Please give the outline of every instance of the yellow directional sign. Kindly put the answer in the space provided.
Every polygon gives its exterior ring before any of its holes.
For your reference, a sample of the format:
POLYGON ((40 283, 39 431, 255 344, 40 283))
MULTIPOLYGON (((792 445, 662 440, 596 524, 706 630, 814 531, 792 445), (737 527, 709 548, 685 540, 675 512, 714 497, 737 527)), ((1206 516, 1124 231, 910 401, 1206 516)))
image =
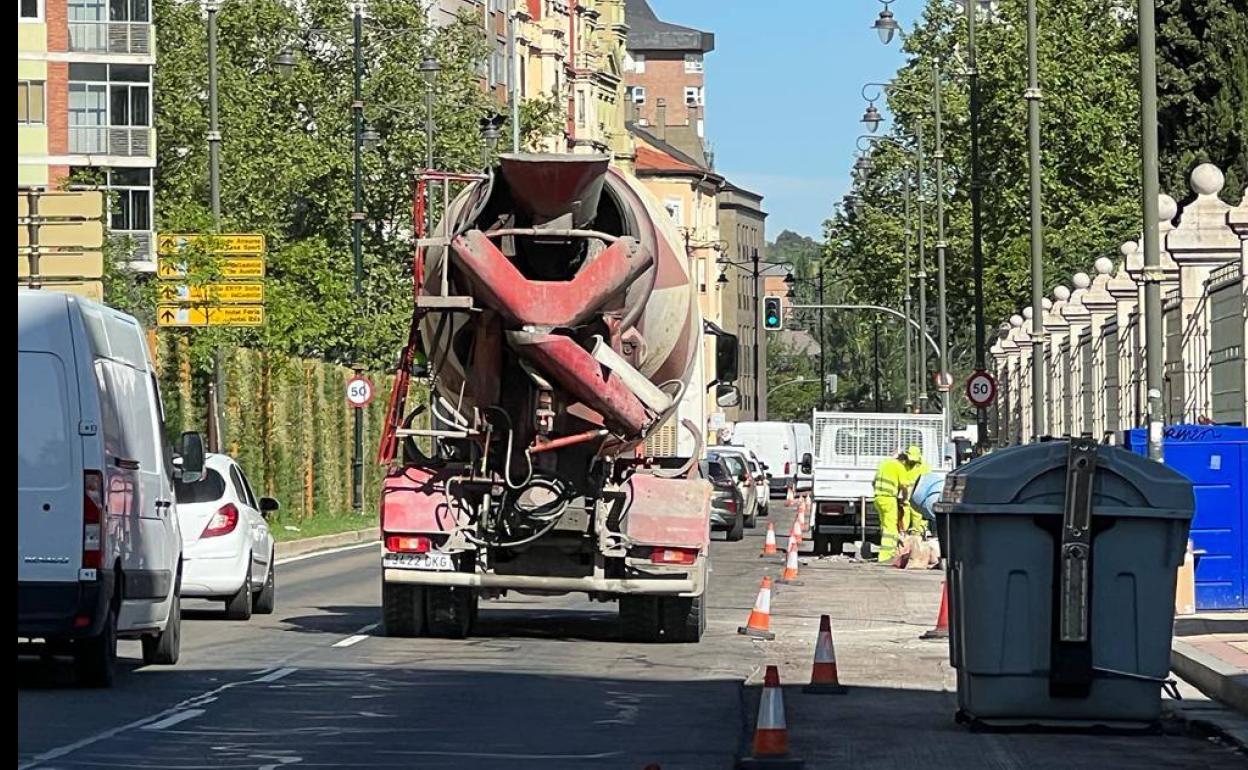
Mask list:
POLYGON ((157 307, 157 322, 160 327, 244 326, 262 326, 265 321, 265 308, 261 305, 189 306, 162 304, 157 307))
MULTIPOLYGON (((265 277, 265 259, 261 256, 227 256, 216 259, 217 265, 224 279, 256 279, 265 277)), ((157 272, 159 279, 181 279, 186 277, 186 264, 174 258, 160 257, 157 272)))
MULTIPOLYGON (((103 194, 99 191, 52 191, 41 190, 33 192, 33 197, 37 198, 38 217, 43 218, 101 219, 103 215, 103 194)), ((30 200, 31 194, 26 191, 18 190, 18 219, 30 216, 30 200)))
POLYGON ((159 254, 175 254, 191 245, 206 241, 212 241, 211 252, 221 254, 263 254, 266 250, 265 236, 261 234, 159 234, 157 241, 157 250, 159 254))
POLYGON ((229 282, 196 286, 174 283, 161 283, 158 287, 158 297, 161 303, 174 303, 243 304, 258 304, 264 301, 264 283, 229 282))

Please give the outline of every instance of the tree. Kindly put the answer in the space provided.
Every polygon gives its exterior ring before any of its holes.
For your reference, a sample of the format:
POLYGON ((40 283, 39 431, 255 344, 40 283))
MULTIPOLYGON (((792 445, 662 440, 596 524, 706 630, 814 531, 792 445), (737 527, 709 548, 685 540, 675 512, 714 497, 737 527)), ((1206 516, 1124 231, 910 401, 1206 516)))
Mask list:
POLYGON ((1158 115, 1162 189, 1181 201, 1195 196, 1188 188, 1190 172, 1199 163, 1213 162, 1227 174, 1223 194, 1229 202, 1237 203, 1248 180, 1248 11, 1242 0, 1163 0, 1157 7, 1158 43, 1158 115))

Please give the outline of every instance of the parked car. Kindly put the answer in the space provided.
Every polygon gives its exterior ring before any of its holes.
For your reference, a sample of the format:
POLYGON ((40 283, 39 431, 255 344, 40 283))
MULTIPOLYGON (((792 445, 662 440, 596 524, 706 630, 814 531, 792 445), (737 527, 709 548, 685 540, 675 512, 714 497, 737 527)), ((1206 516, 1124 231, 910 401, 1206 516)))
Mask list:
POLYGON ((769 482, 771 497, 783 497, 787 490, 797 482, 800 461, 798 437, 793 423, 775 422, 738 422, 733 426, 731 443, 753 451, 768 468, 771 474, 769 482))
POLYGON ((203 477, 192 483, 179 483, 177 488, 185 565, 182 587, 183 596, 224 600, 227 618, 246 621, 253 613, 268 614, 273 612, 275 603, 274 540, 266 519, 279 507, 276 500, 266 497, 257 499, 241 467, 227 455, 214 453, 207 455, 203 477))
POLYGON ((699 461, 701 475, 712 483, 711 512, 711 525, 713 531, 726 531, 726 539, 730 541, 738 541, 744 538, 744 507, 742 497, 734 477, 721 459, 712 457, 699 461))
POLYGON ((129 315, 76 296, 44 290, 18 290, 18 639, 42 640, 44 653, 73 655, 77 681, 88 686, 110 686, 115 676, 118 638, 140 638, 144 663, 176 664, 180 649, 180 580, 183 574, 182 540, 175 508, 175 480, 195 480, 203 469, 203 444, 197 433, 182 434, 177 457, 168 444, 156 372, 139 323, 129 315))
POLYGON ((752 450, 747 450, 749 469, 754 479, 756 488, 757 516, 769 516, 770 489, 770 475, 766 471, 766 466, 760 461, 752 450))
POLYGON ((741 494, 744 508, 744 526, 753 529, 756 525, 759 511, 757 485, 748 465, 748 456, 743 448, 732 446, 714 446, 707 449, 707 457, 717 457, 723 460, 741 494))

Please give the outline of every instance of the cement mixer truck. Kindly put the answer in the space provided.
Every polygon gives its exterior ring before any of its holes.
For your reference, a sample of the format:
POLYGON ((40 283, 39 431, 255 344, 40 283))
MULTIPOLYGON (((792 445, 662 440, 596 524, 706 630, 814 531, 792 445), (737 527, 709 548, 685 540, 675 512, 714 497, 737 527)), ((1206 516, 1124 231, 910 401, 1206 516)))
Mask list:
POLYGON ((736 404, 736 338, 703 322, 686 255, 672 220, 636 180, 611 167, 602 155, 503 155, 496 169, 477 176, 429 175, 424 179, 448 192, 441 196, 419 183, 413 212, 419 235, 414 263, 414 314, 390 399, 379 459, 388 466, 380 499, 384 627, 390 636, 462 637, 471 633, 479 601, 515 592, 542 596, 575 593, 618 604, 622 636, 632 641, 697 642, 706 627, 710 486, 697 474, 709 403, 736 404), (647 436, 679 425, 676 457, 658 457, 645 451, 647 436), (418 375, 430 378, 427 403, 409 403, 410 381, 418 375), (703 374, 704 349, 717 360, 711 382, 703 374), (423 207, 441 197, 448 202, 436 218, 423 207), (429 233, 419 226, 426 218, 439 220, 429 233))

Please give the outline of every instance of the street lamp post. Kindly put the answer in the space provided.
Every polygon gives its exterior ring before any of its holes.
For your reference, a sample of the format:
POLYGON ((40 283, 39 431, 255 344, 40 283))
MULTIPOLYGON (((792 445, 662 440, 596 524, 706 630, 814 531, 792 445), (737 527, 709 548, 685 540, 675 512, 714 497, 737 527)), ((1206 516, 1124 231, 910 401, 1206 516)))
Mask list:
MULTIPOLYGON (((937 263, 938 323, 940 348, 939 355, 939 370, 942 377, 949 371, 948 346, 946 271, 946 259, 947 245, 945 229, 943 159, 942 100, 941 64, 938 56, 933 63, 933 95, 935 138, 935 150, 934 154, 936 181, 937 230, 937 263)), ((950 402, 952 397, 947 389, 941 392, 942 410, 945 420, 944 431, 947 436, 952 431, 950 402)))
POLYGON ((826 400, 826 365, 824 329, 824 287, 825 289, 823 266, 819 265, 816 279, 798 279, 794 277, 791 271, 786 275, 784 280, 790 298, 794 297, 794 285, 807 285, 815 288, 817 295, 818 323, 819 327, 818 334, 820 379, 821 383, 819 405, 821 409, 825 408, 826 400))
MULTIPOLYGON (((1040 128, 1040 106, 1041 92, 1038 81, 1036 0, 1027 0, 1026 27, 1028 70, 1028 87, 1024 94, 1028 108, 1028 126, 1030 197, 1032 328, 1031 332, 1032 354, 1032 423, 1034 438, 1038 440, 1044 431, 1045 417, 1045 395, 1043 277, 1043 227, 1041 207, 1040 128)), ((1142 5, 1152 0, 1140 0, 1142 5)))
MULTIPOLYGON (((351 213, 353 266, 353 296, 356 324, 362 313, 362 278, 363 268, 362 245, 362 228, 365 215, 363 211, 362 153, 364 138, 364 123, 362 89, 363 68, 362 47, 362 29, 363 19, 361 6, 356 4, 353 16, 353 95, 352 108, 353 130, 353 209, 351 213)), ((352 501, 353 511, 360 512, 363 508, 363 409, 355 408, 353 412, 352 501)), ((353 336, 353 368, 357 374, 362 373, 363 367, 359 362, 358 331, 353 336)))
MULTIPOLYGON (((759 421, 761 412, 759 393, 760 379, 760 356, 761 340, 758 316, 760 312, 759 282, 762 275, 758 248, 753 248, 750 260, 737 262, 722 258, 716 261, 722 270, 715 283, 722 285, 729 282, 724 268, 731 267, 743 270, 749 275, 753 288, 754 311, 753 324, 753 342, 752 359, 753 391, 752 395, 754 419, 759 421)), ((690 249, 689 233, 685 232, 686 250, 690 249)))
MULTIPOLYGON (((434 164, 434 85, 441 67, 437 60, 431 56, 427 56, 421 62, 419 69, 426 86, 425 99, 426 114, 425 129, 426 159, 425 163, 427 171, 432 171, 434 164)), ((434 216, 432 194, 432 186, 426 183, 426 233, 431 237, 435 223, 434 216)))
MULTIPOLYGON (((969 92, 970 176, 971 236, 975 326, 975 370, 986 370, 986 351, 987 345, 984 312, 983 263, 981 205, 982 183, 979 154, 980 106, 979 79, 976 55, 976 7, 982 3, 966 0, 968 41, 966 61, 969 92)), ((982 454, 987 445, 987 414, 985 409, 977 408, 977 447, 982 454)))
MULTIPOLYGON (((219 127, 218 95, 217 18, 220 8, 220 0, 207 0, 205 4, 206 19, 208 71, 209 124, 207 135, 209 157, 209 187, 210 205, 215 230, 219 232, 221 227, 220 174, 220 148, 222 136, 219 127)), ((224 403, 226 388, 223 353, 219 346, 213 352, 213 375, 210 388, 209 409, 209 449, 220 453, 225 445, 224 403)))
POLYGON ((1163 418, 1161 389, 1163 380, 1162 313, 1159 279, 1160 262, 1158 198, 1159 192, 1155 20, 1154 0, 1138 0, 1141 151, 1143 235, 1143 274, 1148 436, 1147 445, 1149 458, 1159 462, 1163 460, 1162 443, 1163 418))

